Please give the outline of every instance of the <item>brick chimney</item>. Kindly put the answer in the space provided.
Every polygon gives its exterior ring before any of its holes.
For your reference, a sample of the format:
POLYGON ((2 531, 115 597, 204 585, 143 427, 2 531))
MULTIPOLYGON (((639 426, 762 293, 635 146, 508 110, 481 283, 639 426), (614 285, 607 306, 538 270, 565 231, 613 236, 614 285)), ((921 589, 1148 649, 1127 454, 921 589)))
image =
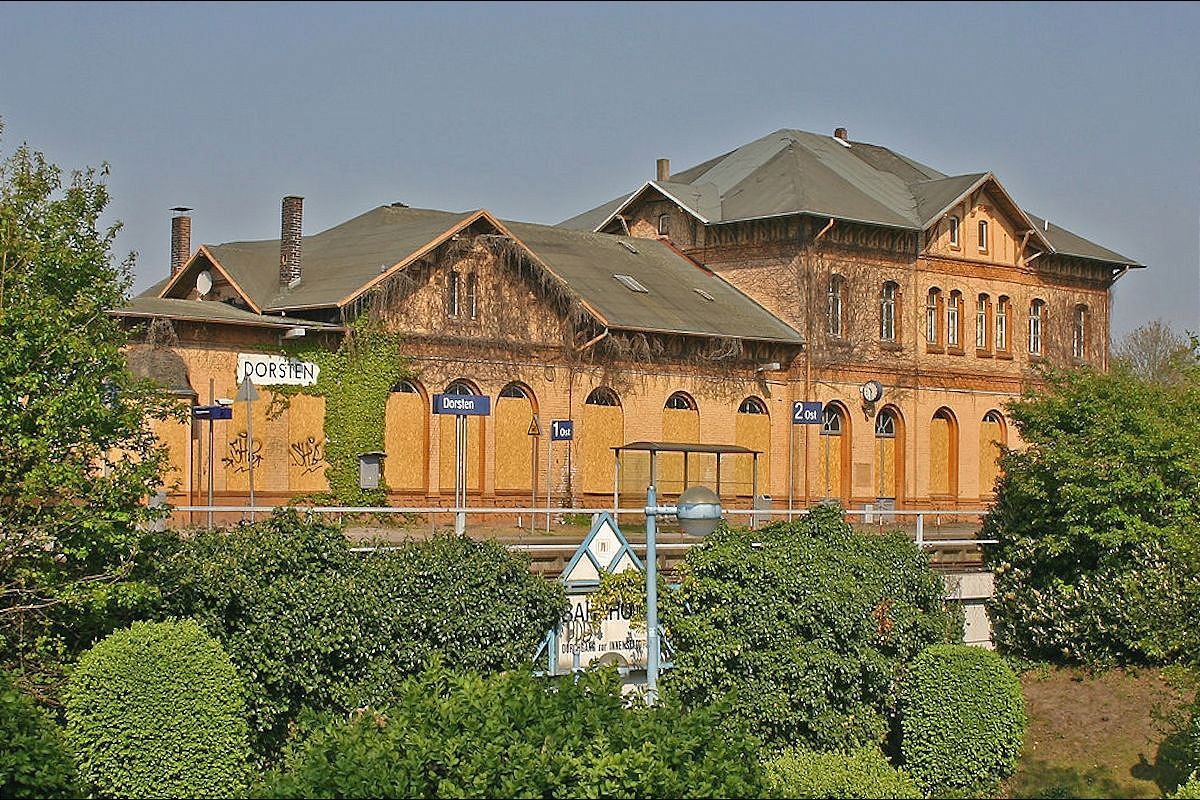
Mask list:
POLYGON ((669 181, 670 175, 670 163, 669 159, 663 158, 658 158, 656 166, 657 181, 669 181))
POLYGON ((190 255, 190 249, 191 217, 183 213, 193 209, 181 207, 170 209, 177 213, 172 219, 171 228, 170 276, 174 277, 183 267, 190 255))
POLYGON ((848 142, 848 130, 844 127, 835 128, 834 137, 839 139, 845 142, 848 142))
POLYGON ((301 258, 302 212, 303 198, 298 196, 287 196, 282 199, 281 220, 280 261, 279 283, 283 286, 294 286, 301 281, 301 258))

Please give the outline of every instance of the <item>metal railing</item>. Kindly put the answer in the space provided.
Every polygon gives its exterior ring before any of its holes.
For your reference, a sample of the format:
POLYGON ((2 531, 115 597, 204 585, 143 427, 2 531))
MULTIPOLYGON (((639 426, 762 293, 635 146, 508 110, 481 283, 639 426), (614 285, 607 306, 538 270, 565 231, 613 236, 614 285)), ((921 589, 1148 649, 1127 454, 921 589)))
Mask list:
MULTIPOLYGON (((417 515, 429 517, 430 529, 436 528, 436 517, 446 515, 451 519, 460 514, 470 517, 515 517, 522 523, 527 515, 531 522, 528 535, 536 535, 534 524, 541 530, 540 519, 546 519, 545 530, 549 533, 552 518, 558 518, 560 527, 567 516, 588 516, 605 513, 618 517, 645 517, 645 507, 562 507, 558 508, 455 506, 321 506, 299 505, 266 506, 256 505, 182 505, 171 507, 172 513, 192 513, 248 516, 251 521, 259 514, 270 514, 278 510, 293 510, 307 516, 330 515, 340 520, 348 516, 400 517, 417 515)), ((901 519, 912 519, 915 523, 915 541, 918 546, 932 548, 995 545, 996 539, 964 538, 927 538, 926 521, 931 517, 939 528, 943 519, 971 518, 980 519, 989 512, 985 509, 887 510, 869 507, 861 509, 842 509, 846 518, 861 518, 861 524, 874 524, 882 529, 905 526, 901 519)), ((765 519, 797 519, 807 515, 808 509, 748 508, 723 508, 721 513, 727 518, 748 517, 753 529, 765 519)), ((510 547, 527 551, 573 549, 578 543, 516 543, 510 547)), ((693 543, 662 543, 657 546, 666 549, 685 549, 693 543)))

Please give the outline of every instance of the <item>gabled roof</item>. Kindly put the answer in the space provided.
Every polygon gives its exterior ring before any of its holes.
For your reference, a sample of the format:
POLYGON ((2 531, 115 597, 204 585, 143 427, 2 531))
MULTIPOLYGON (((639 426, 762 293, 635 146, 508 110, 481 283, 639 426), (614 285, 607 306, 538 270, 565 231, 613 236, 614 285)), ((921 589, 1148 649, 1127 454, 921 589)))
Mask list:
POLYGON ((241 293, 265 315, 344 307, 375 284, 400 271, 458 233, 489 231, 508 236, 523 247, 530 261, 553 277, 567 294, 576 297, 599 323, 610 328, 647 332, 739 338, 801 346, 800 335, 745 294, 662 241, 565 230, 556 227, 498 220, 485 210, 457 213, 384 205, 327 230, 303 239, 301 249, 302 281, 292 289, 279 287, 279 239, 202 246, 175 278, 155 288, 159 297, 142 296, 131 305, 144 315, 155 302, 191 315, 219 305, 212 313, 263 318, 219 302, 178 300, 190 290, 198 271, 211 266, 220 270, 241 293), (647 291, 634 291, 613 275, 627 275, 647 291))
POLYGON ((807 214, 888 227, 922 231, 936 224, 948 210, 986 182, 998 192, 1015 221, 1026 224, 1039 247, 1059 252, 1057 241, 1070 248, 1070 254, 1135 266, 1133 261, 1072 234, 1054 239, 1032 222, 1033 218, 1021 209, 989 171, 953 177, 882 147, 862 142, 843 142, 833 137, 784 128, 709 161, 670 176, 667 182, 650 181, 624 199, 617 199, 560 223, 560 227, 579 230, 604 230, 624 210, 650 191, 657 191, 706 224, 718 224, 787 215, 807 214))
POLYGON ((315 330, 342 331, 343 327, 296 318, 278 315, 269 316, 241 309, 223 302, 152 297, 145 293, 129 300, 126 305, 109 313, 114 316, 145 319, 164 318, 188 321, 216 323, 257 327, 288 328, 301 326, 315 330))

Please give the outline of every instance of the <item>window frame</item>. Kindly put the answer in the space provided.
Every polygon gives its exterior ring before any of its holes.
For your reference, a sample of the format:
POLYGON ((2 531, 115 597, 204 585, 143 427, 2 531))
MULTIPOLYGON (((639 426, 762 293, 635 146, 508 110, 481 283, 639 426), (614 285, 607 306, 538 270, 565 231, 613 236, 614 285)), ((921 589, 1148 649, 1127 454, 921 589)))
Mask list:
POLYGON ((900 292, 899 284, 894 281, 885 281, 881 287, 879 298, 879 338, 881 343, 892 345, 897 344, 900 337, 897 310, 899 304, 900 292))
POLYGON ((999 355, 1009 355, 1011 344, 1008 324, 1010 316, 1011 301, 1007 295, 1000 295, 997 299, 995 321, 995 352, 999 355))
POLYGON ((948 238, 949 246, 954 249, 961 249, 961 244, 960 238, 961 236, 961 221, 957 215, 950 215, 948 225, 948 238))
POLYGON ((927 293, 926 306, 925 332, 927 343, 927 351, 934 352, 941 352, 943 348, 943 320, 942 316, 944 304, 942 292, 939 287, 930 287, 927 293))
POLYGON ((1046 303, 1038 297, 1030 301, 1028 337, 1027 347, 1029 355, 1036 357, 1044 357, 1044 342, 1045 332, 1044 328, 1046 303))
POLYGON ((845 277, 835 273, 830 275, 827 285, 827 335, 836 338, 843 338, 845 334, 844 325, 845 291, 845 277))
POLYGON ((949 299, 946 305, 945 319, 946 323, 946 351, 961 354, 963 350, 962 337, 962 323, 963 311, 962 292, 958 290, 952 290, 949 295, 949 299))
POLYGON ((989 252, 989 226, 987 220, 979 220, 977 233, 978 237, 978 252, 985 253, 989 252))
POLYGON ((1086 362, 1088 358, 1088 324, 1090 317, 1089 307, 1085 304, 1076 304, 1073 311, 1072 353, 1073 359, 1077 362, 1086 362))
POLYGON ((981 293, 977 296, 976 307, 976 332, 975 339, 977 354, 984 355, 990 355, 992 348, 992 319, 993 315, 991 297, 986 293, 981 293))
POLYGON ((455 269, 450 269, 447 274, 446 295, 446 315, 451 318, 458 318, 460 314, 460 273, 455 269))

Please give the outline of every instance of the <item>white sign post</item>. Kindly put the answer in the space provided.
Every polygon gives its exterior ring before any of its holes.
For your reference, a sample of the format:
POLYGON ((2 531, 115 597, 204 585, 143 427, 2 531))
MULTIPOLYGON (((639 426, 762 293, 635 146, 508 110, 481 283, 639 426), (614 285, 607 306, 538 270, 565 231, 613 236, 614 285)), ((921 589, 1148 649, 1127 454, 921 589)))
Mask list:
POLYGON ((254 472, 254 463, 255 459, 252 423, 253 416, 252 407, 253 401, 259 399, 259 395, 251 378, 247 377, 242 381, 234 402, 244 401, 246 405, 247 421, 247 446, 248 460, 250 517, 251 522, 255 522, 255 513, 253 509, 255 505, 254 472))

